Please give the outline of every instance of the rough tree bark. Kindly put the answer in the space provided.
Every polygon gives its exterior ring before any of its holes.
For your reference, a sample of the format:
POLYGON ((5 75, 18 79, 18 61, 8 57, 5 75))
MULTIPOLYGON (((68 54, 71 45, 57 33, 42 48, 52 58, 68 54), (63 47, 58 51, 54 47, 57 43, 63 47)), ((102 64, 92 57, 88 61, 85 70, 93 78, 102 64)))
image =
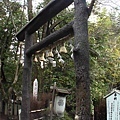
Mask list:
POLYGON ((73 28, 74 30, 74 38, 75 36, 74 45, 74 59, 76 74, 76 114, 75 119, 78 120, 90 120, 90 87, 89 70, 89 50, 88 33, 88 22, 87 24, 88 16, 88 9, 85 0, 74 0, 75 10, 75 15, 73 28))

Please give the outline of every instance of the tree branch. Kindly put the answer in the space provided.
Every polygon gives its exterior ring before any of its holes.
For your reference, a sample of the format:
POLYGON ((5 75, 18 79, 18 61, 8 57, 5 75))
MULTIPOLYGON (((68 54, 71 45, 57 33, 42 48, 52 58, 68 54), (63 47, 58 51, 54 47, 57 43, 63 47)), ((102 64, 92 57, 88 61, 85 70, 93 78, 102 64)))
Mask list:
POLYGON ((88 8, 88 15, 89 17, 91 13, 96 0, 92 0, 89 7, 88 8))

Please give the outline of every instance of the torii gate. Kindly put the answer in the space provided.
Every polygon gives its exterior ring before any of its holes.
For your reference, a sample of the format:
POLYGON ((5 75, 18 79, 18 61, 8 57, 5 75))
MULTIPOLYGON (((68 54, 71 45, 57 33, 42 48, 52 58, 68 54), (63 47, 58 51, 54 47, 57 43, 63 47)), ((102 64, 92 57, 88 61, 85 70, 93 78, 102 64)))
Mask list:
MULTIPOLYGON (((31 81, 32 63, 32 54, 33 54, 37 51, 42 49, 43 48, 47 47, 48 45, 52 44, 56 41, 68 35, 73 33, 73 21, 69 23, 65 26, 57 31, 51 34, 38 43, 32 46, 33 41, 32 36, 33 33, 39 29, 39 28, 53 17, 57 15, 60 12, 71 4, 74 0, 53 0, 35 17, 26 25, 16 34, 16 38, 17 37, 19 41, 24 41, 25 38, 25 42, 24 59, 23 77, 23 83, 22 81, 23 86, 22 91, 22 108, 21 119, 24 120, 30 120, 30 113, 29 115, 30 109, 30 85, 31 81)), ((95 1, 96 0, 92 0, 88 15, 88 17, 92 9, 93 4, 95 1)), ((85 1, 82 1, 84 5, 85 1)))

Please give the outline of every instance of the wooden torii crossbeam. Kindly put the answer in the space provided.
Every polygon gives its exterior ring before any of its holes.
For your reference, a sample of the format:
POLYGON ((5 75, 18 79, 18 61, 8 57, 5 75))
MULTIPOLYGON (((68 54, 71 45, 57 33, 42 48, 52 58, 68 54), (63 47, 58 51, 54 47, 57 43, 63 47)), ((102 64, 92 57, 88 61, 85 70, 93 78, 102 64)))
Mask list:
POLYGON ((51 44, 52 44, 57 41, 66 36, 70 34, 72 35, 73 33, 73 27, 72 27, 74 22, 73 21, 69 23, 63 27, 56 31, 52 33, 39 42, 35 44, 26 51, 26 53, 29 57, 30 56, 35 53, 35 52, 40 50, 50 45, 51 44))
POLYGON ((19 41, 23 41, 25 38, 25 31, 26 31, 30 34, 32 34, 36 31, 44 24, 59 13, 60 12, 67 7, 74 1, 72 0, 52 0, 45 8, 41 10, 37 16, 35 17, 27 24, 16 34, 16 38, 17 37, 19 41))

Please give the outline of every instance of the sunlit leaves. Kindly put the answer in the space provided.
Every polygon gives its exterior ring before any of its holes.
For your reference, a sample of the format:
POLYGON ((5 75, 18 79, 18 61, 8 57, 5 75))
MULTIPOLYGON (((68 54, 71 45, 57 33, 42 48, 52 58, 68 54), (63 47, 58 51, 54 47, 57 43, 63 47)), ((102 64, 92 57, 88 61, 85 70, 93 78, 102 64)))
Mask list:
POLYGON ((92 95, 93 99, 97 99, 104 96, 106 93, 108 91, 114 88, 117 88, 117 83, 119 83, 120 81, 119 79, 120 75, 119 70, 120 72, 119 64, 120 66, 120 59, 119 61, 120 51, 120 42, 119 37, 118 37, 115 35, 116 31, 117 30, 113 29, 113 25, 117 24, 114 21, 113 22, 109 15, 106 15, 106 12, 104 11, 98 15, 98 21, 95 25, 95 23, 90 23, 89 31, 90 37, 90 46, 96 55, 97 56, 91 56, 90 62, 91 66, 90 68, 91 70, 90 74, 91 78, 91 87, 92 95))

